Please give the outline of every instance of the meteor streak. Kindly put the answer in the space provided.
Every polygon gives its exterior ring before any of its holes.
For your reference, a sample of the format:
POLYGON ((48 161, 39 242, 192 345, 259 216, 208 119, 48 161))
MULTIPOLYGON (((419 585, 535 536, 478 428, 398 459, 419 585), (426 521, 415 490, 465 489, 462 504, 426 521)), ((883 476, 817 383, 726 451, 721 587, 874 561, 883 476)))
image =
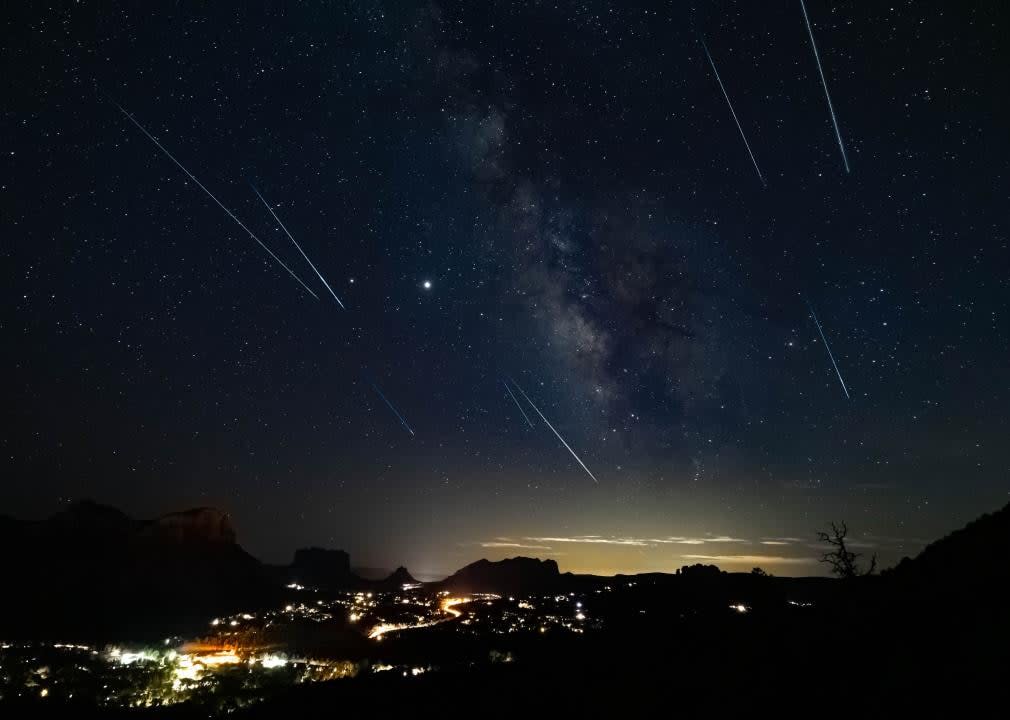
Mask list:
POLYGON ((318 296, 276 255, 238 218, 226 207, 150 133, 128 112, 118 102, 112 101, 121 112, 139 129, 178 167, 201 189, 232 219, 307 291, 314 298, 318 300, 318 296))
POLYGON ((764 187, 768 186, 761 172, 743 129, 741 124, 734 109, 727 91, 722 81, 713 59, 703 38, 699 38, 701 44, 732 115, 760 181, 764 187))
POLYGON ((506 389, 524 418, 528 424, 532 429, 533 423, 525 412, 511 389, 506 381, 502 380, 503 384, 505 385, 506 389))
POLYGON ((512 381, 515 386, 542 419, 579 464, 592 479, 598 485, 598 480, 554 427, 518 384, 512 381))
POLYGON ((369 381, 373 389, 397 418, 404 427, 413 437, 415 434, 404 418, 386 397, 374 382, 369 381))
POLYGON ((302 249, 272 208, 254 185, 250 185, 256 194, 301 254, 315 273, 326 287, 342 309, 346 309, 329 284, 302 249))
POLYGON ((821 337, 835 370, 847 399, 850 399, 849 392, 840 372, 839 368, 821 325, 809 301, 806 301, 813 319, 819 331, 821 337))
POLYGON ((816 62, 820 75, 833 125, 846 172, 850 171, 846 150, 840 132, 838 123, 829 92, 814 36, 804 0, 800 0, 801 6, 816 62))

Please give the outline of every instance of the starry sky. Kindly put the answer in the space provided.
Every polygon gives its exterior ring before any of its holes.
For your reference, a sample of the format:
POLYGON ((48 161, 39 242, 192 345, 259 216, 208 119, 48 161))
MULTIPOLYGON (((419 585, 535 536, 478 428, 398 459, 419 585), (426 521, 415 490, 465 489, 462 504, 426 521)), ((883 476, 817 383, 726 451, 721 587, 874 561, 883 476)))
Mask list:
POLYGON ((815 532, 832 519, 848 521, 856 547, 888 564, 1008 499, 1008 137, 1006 9, 997 3, 807 1, 806 7, 824 71, 823 85, 799 1, 690 3, 400 2, 22 4, 3 19, 2 241, 0 511, 41 518, 73 500, 91 497, 141 517, 203 504, 228 510, 248 551, 277 563, 305 544, 345 548, 357 566, 408 567, 421 578, 442 575, 480 557, 552 556, 564 570, 604 573, 669 570, 697 561, 784 574, 822 574, 815 532), (215 196, 227 213, 129 119, 127 112, 215 196), (314 297, 245 232, 238 219, 315 293, 314 297), (271 214, 272 210, 332 288, 332 295, 271 214))

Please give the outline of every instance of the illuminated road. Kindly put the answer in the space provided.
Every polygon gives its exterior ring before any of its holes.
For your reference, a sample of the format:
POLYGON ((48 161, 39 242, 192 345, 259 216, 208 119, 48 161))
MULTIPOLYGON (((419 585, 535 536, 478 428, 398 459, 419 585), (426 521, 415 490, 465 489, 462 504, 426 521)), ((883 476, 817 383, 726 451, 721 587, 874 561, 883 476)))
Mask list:
POLYGON ((463 612, 455 608, 455 606, 470 602, 471 598, 459 597, 450 597, 442 600, 440 604, 440 610, 450 616, 430 621, 413 624, 382 624, 374 626, 367 636, 371 639, 381 640, 384 635, 391 632, 429 627, 462 617, 463 612))
POLYGON ((454 608, 455 605, 464 604, 471 601, 469 598, 448 598, 442 601, 441 608, 442 611, 450 614, 455 618, 462 616, 462 611, 454 608))

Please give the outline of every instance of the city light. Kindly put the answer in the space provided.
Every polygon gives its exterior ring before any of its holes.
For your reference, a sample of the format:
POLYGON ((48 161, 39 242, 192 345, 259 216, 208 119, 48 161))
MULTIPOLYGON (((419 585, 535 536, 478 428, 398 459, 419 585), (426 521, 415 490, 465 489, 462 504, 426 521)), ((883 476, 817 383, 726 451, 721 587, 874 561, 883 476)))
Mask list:
MULTIPOLYGON (((76 683, 94 684, 85 677, 103 678, 101 704, 110 707, 147 707, 176 704, 208 693, 239 671, 250 688, 276 687, 276 683, 316 682, 356 676, 360 663, 341 659, 297 657, 285 647, 284 635, 295 623, 361 622, 375 617, 375 623, 359 630, 364 637, 378 641, 397 633, 443 625, 452 633, 500 635, 523 633, 539 636, 555 630, 577 634, 599 627, 599 620, 590 625, 581 602, 571 595, 544 596, 509 596, 506 600, 494 593, 453 594, 446 591, 426 594, 421 586, 386 592, 350 592, 313 598, 312 604, 293 603, 253 612, 241 612, 209 619, 210 635, 194 638, 164 637, 151 647, 109 647, 97 651, 86 645, 56 643, 49 646, 53 651, 65 653, 70 667, 83 679, 69 682, 63 676, 49 675, 48 666, 36 664, 32 671, 31 691, 40 697, 67 699, 76 683)), ((377 664, 369 668, 372 673, 388 669, 408 678, 434 671, 435 667, 411 664, 377 664)), ((2 653, 30 647, 3 643, 0 647, 2 653)), ((9 666, 5 654, 0 657, 5 673, 9 666)), ((4 691, 4 678, 0 676, 0 692, 4 691)), ((29 648, 25 663, 33 656, 29 648)))
POLYGON ((278 655, 263 655, 260 659, 260 663, 264 668, 271 669, 286 666, 288 662, 286 658, 278 655))
POLYGON ((194 661, 205 666, 211 666, 233 664, 241 663, 241 658, 233 651, 222 651, 220 652, 195 656, 194 661))

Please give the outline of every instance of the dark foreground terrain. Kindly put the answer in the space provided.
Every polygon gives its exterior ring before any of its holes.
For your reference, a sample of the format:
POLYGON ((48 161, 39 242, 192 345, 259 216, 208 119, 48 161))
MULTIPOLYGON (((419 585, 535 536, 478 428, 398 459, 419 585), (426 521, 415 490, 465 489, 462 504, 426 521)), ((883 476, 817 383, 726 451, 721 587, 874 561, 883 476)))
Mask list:
MULTIPOLYGON (((201 562, 237 562, 243 569, 243 592, 211 591, 196 604, 215 613, 194 621, 183 592, 175 588, 178 613, 162 600, 153 605, 166 614, 163 623, 154 618, 143 594, 126 595, 95 626, 70 624, 73 612, 59 618, 60 641, 37 632, 47 614, 64 603, 95 609, 99 603, 68 594, 32 599, 47 580, 5 589, 6 603, 26 618, 19 628, 16 614, 7 613, 0 657, 0 708, 6 716, 46 715, 120 717, 327 717, 362 709, 381 718, 393 714, 591 716, 607 711, 623 716, 739 710, 758 713, 887 715, 968 706, 996 697, 1007 677, 1010 618, 1004 599, 1010 547, 1010 508, 1004 508, 927 547, 920 556, 880 575, 839 580, 722 573, 712 566, 694 566, 673 574, 601 577, 560 574, 553 562, 519 558, 498 563, 476 562, 441 583, 420 585, 401 569, 392 582, 364 581, 349 574, 345 557, 310 552, 315 587, 292 581, 290 568, 262 568, 246 555, 220 547, 201 562), (142 616, 151 625, 138 634, 136 624, 142 616), (116 629, 116 613, 129 620, 116 629)), ((234 536, 216 526, 212 538, 187 537, 184 552, 194 556, 201 542, 234 544, 234 536)), ((158 529, 158 561, 173 554, 172 542, 158 529)), ((108 557, 101 580, 124 587, 108 557)), ((203 583, 214 576, 202 565, 203 583)))

